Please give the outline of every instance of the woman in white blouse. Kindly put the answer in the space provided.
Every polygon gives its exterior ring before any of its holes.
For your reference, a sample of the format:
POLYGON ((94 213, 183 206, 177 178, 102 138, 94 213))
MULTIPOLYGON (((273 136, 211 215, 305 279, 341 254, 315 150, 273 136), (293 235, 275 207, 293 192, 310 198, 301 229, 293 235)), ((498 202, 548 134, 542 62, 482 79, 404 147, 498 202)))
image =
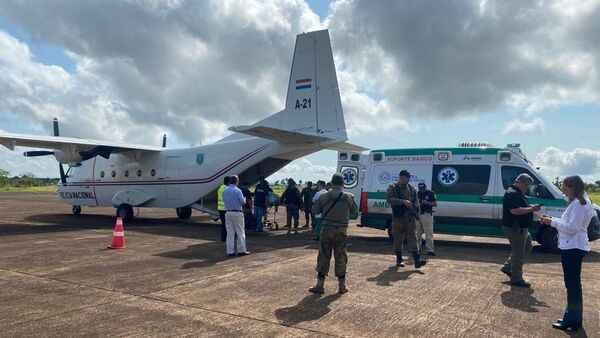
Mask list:
POLYGON ((584 183, 579 176, 569 176, 563 180, 563 191, 570 202, 562 217, 558 218, 545 215, 541 216, 541 222, 557 229, 558 233, 559 247, 561 251, 564 280, 568 298, 567 307, 562 319, 553 324, 554 328, 562 330, 576 331, 582 325, 583 315, 583 301, 581 279, 582 260, 590 249, 587 232, 588 225, 594 214, 593 205, 584 190, 584 183))

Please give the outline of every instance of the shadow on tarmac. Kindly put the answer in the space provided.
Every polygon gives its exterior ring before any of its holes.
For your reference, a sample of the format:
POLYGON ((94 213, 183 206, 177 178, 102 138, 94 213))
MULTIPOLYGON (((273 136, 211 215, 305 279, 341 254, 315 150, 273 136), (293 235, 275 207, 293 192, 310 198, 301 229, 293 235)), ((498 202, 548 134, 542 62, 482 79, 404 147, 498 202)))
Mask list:
POLYGON ((502 282, 502 284, 510 285, 510 289, 510 290, 503 292, 501 295, 502 304, 507 307, 530 313, 540 312, 536 307, 550 308, 550 306, 546 303, 538 300, 533 295, 534 289, 530 288, 526 288, 514 286, 509 284, 511 282, 502 282))
MULTIPOLYGON (((421 275, 426 274, 419 270, 407 270, 399 272, 400 269, 407 269, 396 266, 392 266, 383 271, 378 275, 374 277, 367 278, 366 280, 371 282, 375 282, 379 286, 392 286, 393 282, 408 280, 410 276, 414 274, 421 275)), ((410 269, 410 267, 407 268, 410 269)))
POLYGON ((302 322, 318 320, 323 317, 331 311, 329 307, 332 303, 341 297, 343 295, 337 294, 330 295, 323 297, 322 295, 314 294, 308 295, 295 306, 277 309, 275 312, 277 318, 286 325, 295 325, 302 322))
MULTIPOLYGON (((125 224, 125 232, 129 229, 138 232, 163 236, 205 240, 220 244, 220 223, 210 221, 208 216, 203 215, 184 220, 176 218, 151 218, 137 217, 125 224)), ((51 233, 84 229, 114 229, 115 217, 111 215, 85 214, 77 216, 69 214, 37 214, 28 216, 24 219, 31 222, 48 223, 50 225, 29 225, 20 223, 10 224, 3 224, 0 228, 0 236, 28 234, 51 233)), ((461 261, 470 261, 502 264, 510 254, 510 248, 507 244, 444 239, 435 241, 438 257, 429 260, 443 259, 461 261)), ((285 230, 282 226, 281 230, 258 233, 247 231, 247 241, 251 248, 257 247, 261 252, 294 247, 316 248, 317 244, 309 233, 301 233, 300 235, 280 236, 285 230)), ((349 239, 348 251, 386 255, 392 256, 392 245, 387 237, 375 237, 351 235, 349 239)), ((560 262, 560 255, 544 252, 541 246, 534 246, 533 251, 528 263, 555 263, 560 262)), ((192 246, 179 252, 173 252, 171 256, 186 256, 190 259, 205 257, 206 251, 196 249, 209 244, 205 243, 196 247, 192 246)), ((584 262, 600 262, 600 253, 592 251, 585 257, 584 262)), ((224 242, 222 247, 210 247, 220 255, 224 251, 224 242)), ((214 262, 223 260, 222 256, 214 262)), ((203 263, 197 263, 201 268, 203 263)))

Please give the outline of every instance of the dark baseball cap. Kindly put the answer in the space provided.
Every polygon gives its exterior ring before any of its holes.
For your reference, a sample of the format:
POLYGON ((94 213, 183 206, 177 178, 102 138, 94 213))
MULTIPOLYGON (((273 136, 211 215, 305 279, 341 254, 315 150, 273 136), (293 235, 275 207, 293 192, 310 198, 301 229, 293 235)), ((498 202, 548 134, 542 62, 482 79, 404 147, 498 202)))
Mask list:
POLYGON ((425 188, 427 187, 425 183, 424 182, 420 182, 419 184, 418 182, 418 187, 421 188, 425 188))
POLYGON ((405 170, 401 170, 399 174, 399 176, 402 176, 411 177, 411 175, 409 171, 405 170))

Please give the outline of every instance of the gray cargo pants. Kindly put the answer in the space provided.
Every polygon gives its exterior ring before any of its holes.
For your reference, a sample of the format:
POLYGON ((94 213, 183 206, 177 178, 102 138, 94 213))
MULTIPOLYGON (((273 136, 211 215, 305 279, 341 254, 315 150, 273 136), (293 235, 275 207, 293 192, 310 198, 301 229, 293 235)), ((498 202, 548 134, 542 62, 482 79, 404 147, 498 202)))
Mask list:
POLYGON ((508 239, 511 247, 511 254, 508 260, 504 263, 503 268, 509 270, 511 275, 511 281, 518 281, 523 280, 523 266, 526 260, 532 251, 532 240, 528 228, 523 228, 519 227, 515 228, 504 226, 502 226, 501 229, 508 239))

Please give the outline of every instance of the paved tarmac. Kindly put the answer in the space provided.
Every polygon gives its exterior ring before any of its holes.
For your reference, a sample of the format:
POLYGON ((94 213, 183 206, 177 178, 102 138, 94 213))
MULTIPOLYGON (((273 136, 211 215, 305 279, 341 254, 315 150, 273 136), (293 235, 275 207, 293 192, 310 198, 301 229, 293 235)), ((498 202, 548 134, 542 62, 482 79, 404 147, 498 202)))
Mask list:
MULTIPOLYGON (((510 286, 498 268, 510 253, 506 240, 455 236, 437 236, 435 257, 423 269, 395 268, 391 245, 382 231, 350 226, 348 294, 338 295, 335 278, 328 279, 324 296, 312 295, 306 290, 315 283, 316 242, 305 228, 297 235, 286 235, 284 229, 260 234, 249 232, 247 238, 249 257, 228 258, 219 237, 219 225, 196 210, 190 220, 178 220, 173 209, 140 209, 137 219, 125 225, 126 250, 108 250, 115 222, 114 208, 84 208, 81 216, 70 215, 70 208, 52 194, 0 193, 0 337, 31 336, 57 337, 86 336, 327 337, 563 337, 569 334, 551 329, 551 324, 562 315, 566 301, 559 256, 542 252, 538 245, 524 273, 534 287, 530 290, 510 286)), ((584 329, 570 335, 584 337, 600 337, 600 241, 592 243, 592 252, 584 259, 583 276, 585 316, 584 329)), ((285 213, 278 213, 281 223, 285 213)))

